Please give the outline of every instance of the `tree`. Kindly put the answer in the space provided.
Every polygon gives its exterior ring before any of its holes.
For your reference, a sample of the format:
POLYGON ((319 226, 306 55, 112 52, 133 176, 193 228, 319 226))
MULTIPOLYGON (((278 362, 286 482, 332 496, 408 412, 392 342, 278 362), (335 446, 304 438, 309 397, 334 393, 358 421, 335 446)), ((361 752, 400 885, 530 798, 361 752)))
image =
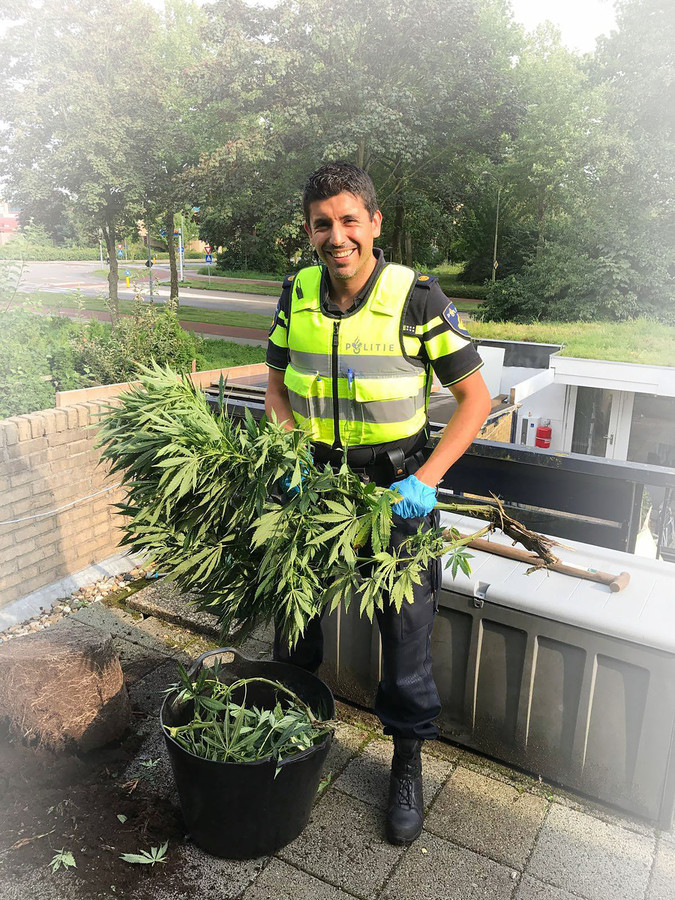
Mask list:
MULTIPOLYGON (((537 252, 516 276, 492 287, 482 313, 483 317, 524 321, 541 318, 562 319, 623 319, 646 316, 668 322, 675 321, 675 212, 672 204, 675 157, 673 138, 674 63, 673 42, 675 15, 672 6, 655 0, 629 0, 620 5, 616 32, 601 42, 596 58, 589 61, 586 75, 576 74, 578 104, 580 129, 559 128, 561 159, 569 162, 563 169, 555 155, 547 152, 546 126, 556 133, 556 120, 553 109, 542 118, 539 137, 524 144, 520 135, 513 144, 513 159, 506 168, 521 191, 530 158, 532 171, 543 144, 545 160, 533 182, 533 200, 543 196, 547 202, 541 218, 534 206, 538 230, 537 252), (548 171, 552 177, 548 189, 542 178, 548 171), (670 35, 670 53, 662 40, 670 35)), ((540 75, 539 82, 542 87, 551 79, 540 75)), ((526 96, 537 96, 532 85, 526 96)))
POLYGON ((162 227, 167 236, 170 270, 170 300, 178 304, 178 276, 176 258, 176 248, 173 236, 176 214, 191 207, 194 191, 187 175, 208 145, 209 135, 195 101, 193 89, 193 71, 198 67, 205 55, 205 49, 202 37, 205 21, 204 12, 191 0, 167 0, 162 24, 148 50, 156 60, 161 77, 157 87, 161 124, 151 150, 153 163, 147 190, 153 209, 159 212, 162 227))
POLYGON ((18 205, 51 207, 60 203, 71 203, 78 220, 93 236, 101 230, 110 262, 109 293, 112 316, 118 316, 116 240, 121 226, 130 227, 139 217, 146 193, 153 157, 151 150, 161 123, 157 86, 160 80, 158 65, 145 48, 158 28, 155 13, 138 0, 29 0, 21 9, 22 20, 8 29, 0 47, 5 62, 0 80, 0 121, 5 122, 0 158, 11 197, 18 205))
POLYGON ((446 229, 442 222, 461 196, 463 182, 477 152, 497 145, 501 133, 510 128, 510 54, 517 42, 503 3, 472 0, 432 0, 421 7, 410 0, 354 0, 347 4, 333 0, 283 0, 276 7, 252 11, 234 2, 222 2, 213 10, 214 58, 207 66, 210 77, 204 101, 218 104, 222 114, 223 149, 202 163, 201 176, 205 184, 228 187, 226 204, 211 203, 211 221, 220 216, 223 235, 267 233, 269 249, 283 244, 298 250, 305 245, 298 208, 299 191, 308 173, 327 159, 349 158, 368 169, 375 181, 386 220, 383 241, 395 259, 423 257, 434 243, 447 241, 446 229), (278 231, 289 219, 297 223, 293 238, 278 231), (259 193, 264 205, 256 201, 257 184, 274 185, 274 191, 259 193), (283 210, 278 226, 269 227, 272 208, 283 210))

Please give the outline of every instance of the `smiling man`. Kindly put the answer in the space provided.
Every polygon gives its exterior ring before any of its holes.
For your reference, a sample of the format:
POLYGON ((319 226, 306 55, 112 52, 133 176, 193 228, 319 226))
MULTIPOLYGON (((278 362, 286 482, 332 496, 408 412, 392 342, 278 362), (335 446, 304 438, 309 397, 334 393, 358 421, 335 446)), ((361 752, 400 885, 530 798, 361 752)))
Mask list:
MULTIPOLYGON (((310 176, 303 193, 305 229, 322 265, 310 266, 285 280, 269 339, 266 361, 270 368, 265 410, 292 428, 301 423, 310 430, 316 462, 340 466, 346 450, 349 465, 364 477, 400 492, 402 499, 396 504, 391 541, 395 547, 420 528, 427 529, 437 524, 436 485, 474 439, 490 410, 490 398, 479 370, 482 363, 450 300, 442 292, 436 278, 384 260, 383 252, 373 246, 383 223, 369 174, 349 162, 327 164, 310 176), (428 437, 428 399, 433 372, 457 399, 458 407, 431 455, 424 452, 428 437)), ((441 708, 431 669, 430 639, 440 586, 440 563, 433 564, 398 615, 391 604, 377 614, 383 648, 383 673, 374 710, 395 741, 385 833, 394 844, 410 843, 420 835, 424 819, 421 774, 421 744, 439 734, 433 722, 441 708)), ((316 672, 323 658, 321 621, 314 619, 290 655, 276 635, 275 656, 316 672)))

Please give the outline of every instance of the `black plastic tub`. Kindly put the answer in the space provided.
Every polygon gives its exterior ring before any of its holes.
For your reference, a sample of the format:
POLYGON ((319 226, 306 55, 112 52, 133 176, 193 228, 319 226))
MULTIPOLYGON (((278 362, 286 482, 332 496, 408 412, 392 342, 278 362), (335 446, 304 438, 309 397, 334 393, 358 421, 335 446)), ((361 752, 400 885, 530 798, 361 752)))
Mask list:
MULTIPOLYGON (((178 704, 175 690, 166 696, 160 712, 160 719, 178 791, 183 818, 191 839, 206 852, 223 858, 244 859, 271 854, 297 837, 307 825, 318 787, 324 762, 332 741, 332 732, 311 748, 282 760, 276 778, 277 761, 272 758, 250 763, 217 762, 200 758, 187 751, 168 735, 164 727, 186 724, 193 716, 193 703, 178 704)), ((315 676, 287 663, 251 660, 229 647, 203 653, 190 668, 190 676, 195 678, 206 659, 217 656, 221 665, 219 676, 226 684, 241 678, 262 677, 279 682, 292 690, 324 721, 334 717, 334 698, 328 686, 315 676)), ((269 686, 253 684, 248 687, 247 702, 263 708, 274 708, 275 692, 269 686)))

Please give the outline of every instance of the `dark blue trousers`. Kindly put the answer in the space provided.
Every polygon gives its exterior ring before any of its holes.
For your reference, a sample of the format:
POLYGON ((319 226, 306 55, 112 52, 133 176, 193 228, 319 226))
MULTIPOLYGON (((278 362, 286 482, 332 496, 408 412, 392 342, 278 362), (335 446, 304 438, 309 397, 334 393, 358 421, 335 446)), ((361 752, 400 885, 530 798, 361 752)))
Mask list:
MULTIPOLYGON (((414 586, 414 604, 404 603, 399 614, 390 603, 385 603, 384 609, 376 612, 382 643, 383 670, 375 701, 374 711, 381 721, 387 734, 424 739, 435 739, 439 732, 433 722, 441 710, 439 695, 433 678, 430 642, 434 618, 438 608, 438 597, 441 581, 441 562, 437 559, 421 577, 422 584, 414 586)), ((274 659, 289 662, 311 671, 316 671, 323 660, 323 636, 320 616, 310 621, 304 635, 292 651, 285 646, 278 630, 275 634, 274 659)), ((394 547, 416 532, 421 522, 427 529, 438 523, 438 512, 434 512, 423 518, 404 519, 394 516, 391 540, 394 547)))

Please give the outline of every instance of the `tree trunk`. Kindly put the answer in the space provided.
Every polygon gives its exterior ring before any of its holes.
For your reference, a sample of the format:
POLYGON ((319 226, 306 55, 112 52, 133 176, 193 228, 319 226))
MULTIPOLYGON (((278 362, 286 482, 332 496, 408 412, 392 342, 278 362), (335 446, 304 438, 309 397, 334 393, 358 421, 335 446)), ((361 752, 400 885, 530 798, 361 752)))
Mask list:
MULTIPOLYGON (((174 231, 174 212, 170 209, 165 213, 164 226, 167 234, 170 272, 170 305, 177 308, 179 301, 178 276, 176 257, 176 251, 173 233, 174 231)), ((184 240, 183 235, 180 240, 184 240)))
POLYGON ((113 324, 117 324, 119 319, 118 276, 118 264, 116 252, 116 224, 114 218, 110 217, 102 227, 102 231, 106 247, 109 263, 108 281, 109 289, 109 307, 113 324))
POLYGON ((365 169, 365 138, 361 138, 358 143, 356 157, 356 163, 360 168, 365 169))
POLYGON ((540 191, 538 198, 537 209, 537 241, 535 254, 538 259, 544 247, 544 222, 546 211, 546 200, 543 191, 540 191))
POLYGON ((404 206, 401 197, 397 195, 392 235, 392 253, 393 261, 397 263, 402 263, 403 258, 402 245, 402 231, 404 215, 404 206))
POLYGON ((405 248, 406 264, 409 268, 413 268, 413 262, 412 241, 411 237, 410 232, 406 230, 405 233, 405 248))

